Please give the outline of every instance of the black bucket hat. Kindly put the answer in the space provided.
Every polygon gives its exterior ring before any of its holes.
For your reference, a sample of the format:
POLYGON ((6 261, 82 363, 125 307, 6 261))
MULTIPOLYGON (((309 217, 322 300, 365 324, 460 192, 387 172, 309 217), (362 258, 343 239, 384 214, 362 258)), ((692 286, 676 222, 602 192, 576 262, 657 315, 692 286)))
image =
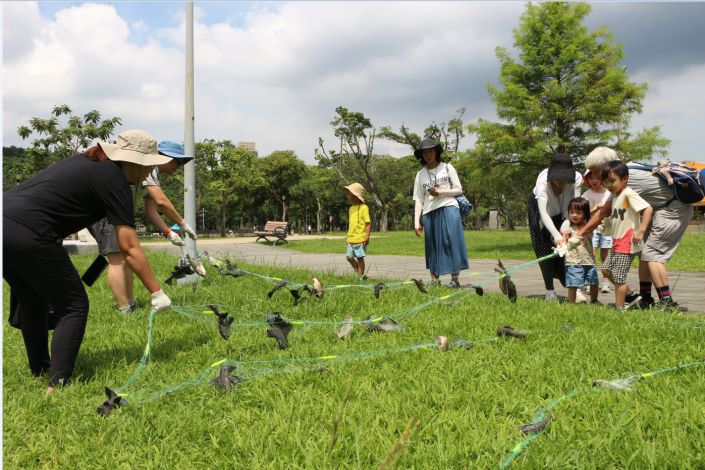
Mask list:
POLYGON ((549 169, 548 167, 547 181, 552 182, 559 182, 574 183, 576 180, 575 171, 571 157, 566 154, 556 154, 552 157, 549 169))
POLYGON ((443 148, 441 144, 436 143, 436 141, 430 138, 427 138, 422 141, 420 148, 414 151, 415 157, 422 163, 426 162, 424 161, 422 153, 424 149, 435 148, 436 152, 437 161, 441 162, 441 155, 443 151, 443 148))

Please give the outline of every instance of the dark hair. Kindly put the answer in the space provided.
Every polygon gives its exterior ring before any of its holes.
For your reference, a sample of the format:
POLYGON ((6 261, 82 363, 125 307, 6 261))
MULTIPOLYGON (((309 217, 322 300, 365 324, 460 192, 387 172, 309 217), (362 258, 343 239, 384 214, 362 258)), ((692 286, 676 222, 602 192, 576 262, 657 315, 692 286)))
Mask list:
POLYGON ((621 179, 629 176, 629 170, 626 164, 619 160, 613 160, 607 162, 603 167, 601 177, 604 182, 606 180, 610 173, 614 173, 621 179))
POLYGON ((576 197, 571 200, 568 207, 568 210, 574 209, 582 211, 584 215, 584 221, 588 221, 590 218, 590 204, 588 200, 582 197, 576 197))
POLYGON ((84 156, 92 161, 101 162, 108 160, 108 157, 99 145, 90 148, 83 152, 84 156))
MULTIPOLYGON (((423 150, 428 150, 426 149, 422 149, 420 153, 421 155, 420 157, 415 155, 421 166, 427 166, 427 162, 426 161, 423 157, 423 150)), ((441 158, 441 152, 438 151, 438 149, 434 148, 436 155, 436 160, 439 164, 443 162, 441 158)))

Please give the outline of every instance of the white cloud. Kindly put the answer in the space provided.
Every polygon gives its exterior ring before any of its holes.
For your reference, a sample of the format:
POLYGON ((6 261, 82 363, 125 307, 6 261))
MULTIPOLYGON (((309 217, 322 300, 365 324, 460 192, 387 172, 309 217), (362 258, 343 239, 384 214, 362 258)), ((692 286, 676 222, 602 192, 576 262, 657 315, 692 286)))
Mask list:
MULTIPOLYGON (((272 11, 256 6, 244 15, 244 27, 232 26, 228 17, 208 25, 195 21, 196 137, 256 141, 261 156, 278 149, 292 149, 310 164, 320 135, 331 145, 334 139, 330 122, 338 105, 364 113, 378 127, 389 125, 396 129, 404 122, 419 134, 431 121, 448 121, 461 106, 467 106, 466 123, 481 117, 495 119, 494 109, 484 88, 488 81, 494 82, 499 72, 494 47, 513 45, 512 30, 517 26, 523 7, 522 3, 471 2, 293 2, 272 11)), ((33 116, 47 117, 52 106, 67 103, 79 114, 96 108, 106 117, 120 116, 123 120, 122 130, 137 128, 150 132, 158 139, 182 139, 184 112, 184 11, 174 13, 178 26, 158 29, 141 20, 127 23, 111 5, 83 4, 57 12, 55 20, 42 18, 35 3, 4 3, 4 137, 6 144, 22 145, 15 130, 33 116), (86 25, 100 25, 100 34, 88 34, 86 25), (147 40, 136 45, 135 37, 147 40)), ((680 124, 683 116, 695 114, 696 107, 674 95, 678 89, 657 92, 669 83, 653 83, 644 115, 634 121, 655 125, 661 117, 673 128, 693 129, 680 124), (684 108, 675 115, 665 115, 674 99, 684 108)), ((683 74, 681 88, 691 90, 702 99, 696 72, 683 74)), ((378 141, 377 150, 399 156, 409 150, 390 142, 378 141)), ((206 18, 207 7, 195 6, 195 18, 206 18)))

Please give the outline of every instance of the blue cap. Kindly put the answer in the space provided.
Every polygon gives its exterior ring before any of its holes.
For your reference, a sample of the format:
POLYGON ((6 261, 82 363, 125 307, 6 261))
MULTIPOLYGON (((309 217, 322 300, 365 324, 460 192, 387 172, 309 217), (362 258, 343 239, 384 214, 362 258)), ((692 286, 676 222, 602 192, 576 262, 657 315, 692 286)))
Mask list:
POLYGON ((179 163, 185 163, 195 158, 191 156, 186 156, 184 153, 184 148, 179 142, 172 140, 165 140, 159 143, 158 148, 159 152, 167 156, 179 159, 184 161, 179 163))

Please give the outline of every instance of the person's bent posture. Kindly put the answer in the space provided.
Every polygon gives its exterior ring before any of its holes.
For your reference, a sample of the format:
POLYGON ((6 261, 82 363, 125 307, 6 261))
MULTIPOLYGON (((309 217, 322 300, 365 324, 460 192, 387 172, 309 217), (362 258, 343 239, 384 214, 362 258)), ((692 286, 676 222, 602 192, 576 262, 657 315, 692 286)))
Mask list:
POLYGON ((32 178, 5 193, 3 199, 3 276, 10 286, 10 325, 21 329, 32 374, 37 377, 49 372, 48 393, 70 380, 85 331, 89 307, 88 297, 78 274, 62 244, 63 238, 105 217, 116 228, 118 245, 126 262, 151 294, 153 309, 159 312, 171 308, 171 302, 161 289, 138 242, 135 229, 133 199, 129 183, 141 183, 154 166, 167 163, 170 158, 159 155, 156 140, 144 131, 125 131, 118 136, 117 144, 100 143, 84 152, 55 163, 32 178), (49 355, 48 338, 50 329, 54 330, 49 355))
MULTIPOLYGON (((629 178, 627 186, 632 189, 652 207, 654 211, 651 221, 644 235, 644 246, 640 256, 639 270, 640 288, 639 292, 634 292, 628 288, 627 303, 639 296, 643 297, 637 306, 648 308, 655 304, 652 294, 652 283, 655 284, 660 301, 660 305, 666 308, 678 309, 678 304, 672 300, 667 272, 665 267, 675 252, 692 217, 693 209, 692 204, 684 204, 676 199, 674 191, 662 177, 649 171, 629 167, 629 178)), ((590 171, 600 174, 607 162, 619 159, 615 151, 607 147, 597 147, 588 155, 585 164, 590 171)), ((603 207, 577 235, 581 237, 598 227, 604 218, 611 216, 614 196, 610 197, 603 207)), ((576 236, 576 246, 579 241, 576 236)))
MULTIPOLYGON (((140 185, 132 185, 135 201, 142 197, 144 202, 145 214, 161 233, 170 240, 172 244, 179 246, 184 244, 182 238, 188 234, 192 239, 196 240, 196 234, 180 215, 160 187, 159 174, 173 174, 177 169, 193 159, 193 157, 184 155, 183 145, 170 139, 159 143, 159 154, 169 158, 168 162, 156 167, 140 185), (168 218, 179 226, 180 234, 170 229, 159 214, 157 208, 168 218)), ((108 273, 108 283, 117 304, 118 309, 121 313, 134 312, 137 306, 134 298, 133 283, 133 272, 120 251, 115 227, 104 219, 87 228, 98 242, 100 255, 107 256, 109 262, 108 273)))

